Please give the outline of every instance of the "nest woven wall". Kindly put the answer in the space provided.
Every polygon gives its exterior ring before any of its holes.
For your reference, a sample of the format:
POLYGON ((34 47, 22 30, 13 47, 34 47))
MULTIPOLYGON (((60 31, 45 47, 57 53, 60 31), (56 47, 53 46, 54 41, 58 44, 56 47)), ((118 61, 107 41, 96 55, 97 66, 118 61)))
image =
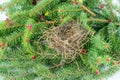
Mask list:
POLYGON ((78 54, 80 54, 80 50, 84 47, 84 45, 86 42, 87 37, 89 34, 90 33, 89 30, 88 30, 81 25, 76 21, 72 21, 67 23, 63 26, 61 26, 53 27, 47 31, 46 32, 47 38, 46 36, 47 40, 46 38, 48 44, 50 48, 54 49, 60 54, 64 55, 66 58, 76 56, 76 52, 78 54))

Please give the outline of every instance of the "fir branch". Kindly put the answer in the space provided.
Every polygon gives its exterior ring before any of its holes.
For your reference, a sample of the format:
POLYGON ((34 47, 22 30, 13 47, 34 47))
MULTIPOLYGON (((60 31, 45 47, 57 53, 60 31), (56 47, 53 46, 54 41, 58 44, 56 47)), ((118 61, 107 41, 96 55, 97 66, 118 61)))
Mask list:
POLYGON ((14 0, 6 6, 5 9, 8 8, 10 8, 19 3, 21 0, 16 0, 18 1, 14 0), (16 1, 16 2, 15 3, 15 1, 16 1))
MULTIPOLYGON (((100 12, 98 8, 98 7, 100 0, 85 0, 83 3, 84 5, 78 3, 77 4, 78 0, 38 0, 38 3, 35 5, 33 5, 31 0, 12 0, 6 5, 4 5, 9 15, 10 20, 13 25, 11 26, 7 26, 6 22, 1 22, 0 25, 0 41, 1 39, 0 46, 0 74, 5 75, 5 79, 27 79, 32 79, 53 80, 66 80, 64 79, 73 80, 84 79, 86 80, 95 78, 96 79, 100 78, 99 77, 99 76, 104 75, 102 72, 104 72, 102 68, 105 66, 103 65, 109 65, 111 68, 112 66, 120 64, 120 62, 111 62, 115 59, 119 61, 120 57, 119 56, 120 47, 119 49, 120 43, 119 36, 119 31, 117 26, 120 26, 120 22, 117 22, 119 17, 117 18, 113 12, 113 7, 115 7, 112 3, 108 1, 108 7, 102 8, 100 12), (48 30, 53 28, 58 28, 60 24, 60 26, 66 26, 66 22, 71 22, 67 25, 73 26, 74 28, 76 22, 84 28, 90 31, 88 36, 81 32, 82 36, 81 39, 85 39, 86 40, 81 43, 83 44, 78 45, 78 43, 73 42, 81 38, 79 36, 75 38, 76 35, 73 35, 65 41, 60 41, 61 39, 62 38, 58 36, 53 34, 54 35, 51 39, 56 42, 56 47, 51 49, 47 43, 47 39, 49 41, 51 40, 45 38, 50 36, 49 33, 47 34, 48 30), (67 47, 71 50, 73 49, 75 52, 74 54, 67 57, 68 54, 69 56, 69 52, 64 54, 58 52, 54 50, 55 48, 59 47, 59 44, 61 44, 60 51, 63 47, 66 51, 67 47), (98 33, 93 33, 94 29, 88 26, 94 25, 95 24, 105 26, 107 26, 98 31, 95 31, 98 33), (88 51, 85 53, 81 53, 79 50, 79 47, 83 48, 88 51), (70 46, 66 43, 71 43, 70 39, 73 38, 72 42, 76 47, 72 48, 74 46, 70 46), (102 64, 97 63, 96 59, 101 56, 101 60, 102 64), (94 74, 96 70, 100 70, 100 75, 94 74), (106 59, 107 57, 113 58, 111 61, 107 62, 106 59), (29 57, 33 56, 37 57, 34 60, 29 57), (8 43, 13 45, 6 45, 5 47, 5 43, 8 43), (66 47, 61 43, 65 43, 66 47), (70 25, 73 20, 73 25, 70 25), (76 48, 78 46, 78 50, 76 50, 76 48), (111 11, 110 13, 107 11, 111 11), (115 53, 112 55, 110 54, 115 53), (112 17, 111 15, 112 12, 112 17), (97 18, 92 18, 95 17, 97 18), (114 25, 109 25, 112 24, 114 25), (110 64, 113 63, 115 64, 110 64)), ((59 31, 62 33, 57 33, 57 29, 54 29, 56 35, 57 34, 62 34, 65 29, 67 30, 66 28, 62 27, 63 31, 59 31)), ((112 69, 108 69, 105 73, 109 71, 112 73, 112 69)), ((4 10, 4 7, 0 7, 1 9, 3 8, 4 10)), ((63 36, 65 36, 64 33, 63 36)))
POLYGON ((82 10, 78 8, 81 6, 78 5, 74 6, 70 4, 62 4, 62 6, 58 7, 57 14, 58 12, 58 16, 62 16, 63 17, 68 16, 68 15, 72 17, 78 14, 80 14, 78 13, 82 10))
POLYGON ((29 18, 26 24, 26 25, 22 39, 23 39, 22 42, 22 44, 26 51, 26 53, 29 53, 30 55, 34 54, 35 51, 34 50, 31 44, 30 45, 30 40, 33 34, 33 25, 35 22, 35 20, 34 20, 30 18, 30 20, 29 18), (31 26, 30 28, 28 27, 31 26))
POLYGON ((91 21, 102 22, 109 23, 110 21, 111 20, 99 19, 92 18, 90 19, 86 19, 91 22, 91 21))
MULTIPOLYGON (((99 22, 110 23, 111 21, 111 20, 99 19, 92 18, 90 19, 86 19, 90 22, 94 21, 99 22)), ((120 23, 119 22, 115 22, 115 25, 120 26, 120 23)))
POLYGON ((73 10, 58 10, 58 12, 77 12, 83 10, 81 9, 77 9, 73 10))
POLYGON ((9 80, 16 80, 20 78, 21 79, 22 78, 26 78, 29 74, 29 76, 34 74, 36 73, 33 72, 29 73, 25 73, 19 76, 13 77, 11 78, 10 76, 9 80))
POLYGON ((58 0, 42 0, 39 4, 34 7, 30 12, 30 16, 32 16, 38 14, 43 14, 41 13, 47 11, 50 7, 51 6, 52 6, 57 3, 60 1, 58 0), (45 9, 48 8, 47 10, 45 9), (52 3, 53 5, 51 5, 52 3))
POLYGON ((84 5, 82 5, 83 10, 85 10, 93 16, 96 16, 96 14, 89 9, 84 5))
POLYGON ((108 6, 110 7, 111 15, 111 19, 113 22, 114 17, 113 8, 111 0, 108 0, 108 6))
POLYGON ((120 23, 114 23, 118 26, 120 26, 120 23))
POLYGON ((12 44, 14 43, 15 44, 16 43, 15 41, 19 41, 19 40, 15 40, 23 35, 23 32, 20 32, 18 33, 18 32, 15 32, 6 38, 6 41, 5 42, 11 44, 12 43, 12 44), (12 43, 12 42, 14 42, 12 43))

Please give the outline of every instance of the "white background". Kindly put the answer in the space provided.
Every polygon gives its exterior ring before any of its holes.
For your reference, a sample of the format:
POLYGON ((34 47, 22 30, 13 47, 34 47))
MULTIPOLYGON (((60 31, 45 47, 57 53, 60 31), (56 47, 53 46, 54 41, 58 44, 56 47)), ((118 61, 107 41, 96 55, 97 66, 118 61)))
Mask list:
MULTIPOLYGON (((112 76, 107 79, 102 79, 105 80, 120 80, 120 71, 117 72, 112 76)), ((1 12, 3 13, 0 13, 0 21, 7 19, 6 18, 5 12, 1 12)), ((119 6, 120 5, 116 2, 120 0, 113 0, 113 2, 114 4, 119 6)), ((8 1, 10 0, 0 0, 0 4, 1 4, 8 1)), ((4 79, 1 75, 0 78, 0 80, 3 80, 4 79)))

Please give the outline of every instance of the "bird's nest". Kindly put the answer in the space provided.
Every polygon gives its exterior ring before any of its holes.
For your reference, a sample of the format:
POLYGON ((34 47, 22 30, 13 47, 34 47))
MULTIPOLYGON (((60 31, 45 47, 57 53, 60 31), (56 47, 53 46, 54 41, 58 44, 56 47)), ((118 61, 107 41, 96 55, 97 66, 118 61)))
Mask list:
POLYGON ((73 22, 69 22, 63 26, 52 27, 52 28, 47 31, 46 32, 45 34, 47 35, 46 38, 48 44, 50 48, 51 48, 57 51, 59 55, 60 54, 63 55, 67 58, 70 57, 68 58, 75 56, 77 55, 75 54, 80 54, 80 50, 83 48, 86 43, 88 39, 87 38, 89 34, 89 30, 85 29, 82 25, 79 24, 75 21, 71 21, 73 22))

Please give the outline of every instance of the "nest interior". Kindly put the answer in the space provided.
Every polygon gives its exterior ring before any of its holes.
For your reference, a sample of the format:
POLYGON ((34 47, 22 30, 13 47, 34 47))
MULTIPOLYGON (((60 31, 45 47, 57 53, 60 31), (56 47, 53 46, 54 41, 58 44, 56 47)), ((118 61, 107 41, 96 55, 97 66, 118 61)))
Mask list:
POLYGON ((89 34, 89 30, 86 29, 81 25, 77 22, 76 21, 72 21, 70 22, 69 22, 63 26, 61 26, 53 27, 46 32, 47 34, 47 39, 46 39, 48 44, 50 48, 55 49, 58 53, 62 54, 63 53, 65 55, 70 57, 70 56, 75 54, 75 53, 79 51, 80 53, 80 51, 83 47, 86 41, 85 41, 87 37, 89 34))

